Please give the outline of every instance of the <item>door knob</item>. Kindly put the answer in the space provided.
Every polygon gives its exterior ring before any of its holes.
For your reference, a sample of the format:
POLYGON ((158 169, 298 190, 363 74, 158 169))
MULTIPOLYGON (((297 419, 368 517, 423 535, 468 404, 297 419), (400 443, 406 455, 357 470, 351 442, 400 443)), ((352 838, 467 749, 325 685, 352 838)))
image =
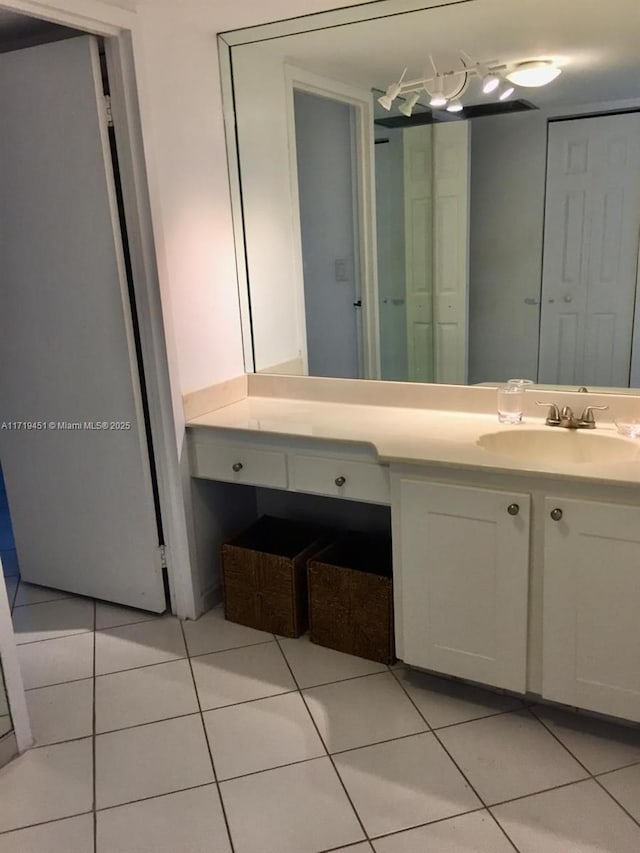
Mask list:
POLYGON ((243 469, 243 465, 241 462, 237 462, 232 465, 232 470, 237 473, 241 471, 243 469))
POLYGON ((341 487, 346 483, 346 478, 343 476, 339 476, 334 481, 336 486, 341 487))
POLYGON ((558 508, 554 508, 550 513, 550 517, 555 521, 559 521, 563 518, 563 513, 562 509, 558 508))
POLYGON ((353 302, 353 304, 354 307, 359 308, 362 306, 362 300, 360 299, 357 300, 353 302))
POLYGON ((507 508, 508 515, 515 516, 519 514, 520 508, 518 504, 516 503, 512 503, 507 508))

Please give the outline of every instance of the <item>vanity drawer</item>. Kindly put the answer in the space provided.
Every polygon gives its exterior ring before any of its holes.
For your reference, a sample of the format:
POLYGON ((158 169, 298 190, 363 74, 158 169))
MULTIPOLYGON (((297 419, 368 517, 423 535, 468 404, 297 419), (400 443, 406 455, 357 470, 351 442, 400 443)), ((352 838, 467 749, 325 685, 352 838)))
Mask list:
POLYGON ((224 443, 217 444, 201 443, 195 441, 192 445, 192 474, 197 477, 283 489, 287 488, 286 454, 274 450, 266 450, 238 444, 224 443))
POLYGON ((292 490, 381 504, 390 504, 389 468, 374 463, 356 462, 337 458, 292 454, 289 460, 290 486, 292 490))

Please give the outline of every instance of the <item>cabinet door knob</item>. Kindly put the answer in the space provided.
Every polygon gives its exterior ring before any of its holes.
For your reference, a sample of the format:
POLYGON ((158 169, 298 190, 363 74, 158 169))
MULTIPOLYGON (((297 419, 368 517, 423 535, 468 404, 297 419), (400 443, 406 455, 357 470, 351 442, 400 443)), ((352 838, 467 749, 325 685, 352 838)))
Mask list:
POLYGON ((243 469, 243 465, 241 462, 237 462, 232 465, 232 470, 237 473, 241 471, 243 469))
POLYGON ((508 515, 515 516, 519 514, 520 508, 518 504, 516 503, 512 503, 507 508, 508 515))
POLYGON ((336 486, 341 487, 346 483, 346 478, 343 476, 339 476, 334 481, 336 486))
POLYGON ((550 513, 550 517, 555 521, 559 521, 563 518, 563 513, 562 509, 558 508, 554 508, 550 513))

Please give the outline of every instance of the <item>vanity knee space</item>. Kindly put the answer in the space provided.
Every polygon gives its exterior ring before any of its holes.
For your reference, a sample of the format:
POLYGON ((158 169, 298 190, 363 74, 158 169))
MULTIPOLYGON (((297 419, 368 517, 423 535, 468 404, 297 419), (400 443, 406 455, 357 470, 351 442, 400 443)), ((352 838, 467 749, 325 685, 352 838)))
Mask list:
POLYGON ((636 616, 640 610, 640 507, 630 505, 630 491, 567 486, 559 483, 491 476, 484 479, 477 471, 466 482, 459 476, 431 478, 415 470, 392 470, 392 501, 397 653, 408 664, 481 683, 630 720, 640 721, 640 633, 636 616))

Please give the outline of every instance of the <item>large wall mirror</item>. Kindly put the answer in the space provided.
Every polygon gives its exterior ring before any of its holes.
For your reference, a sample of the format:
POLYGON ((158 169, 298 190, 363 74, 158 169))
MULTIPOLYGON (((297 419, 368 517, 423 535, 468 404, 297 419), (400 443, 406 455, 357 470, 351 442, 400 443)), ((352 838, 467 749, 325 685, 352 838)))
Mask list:
POLYGON ((447 4, 387 0, 220 36, 247 369, 251 371, 449 383, 494 382, 517 376, 551 384, 640 387, 640 309, 636 301, 640 224, 640 60, 637 0, 565 0, 463 0, 447 4))

